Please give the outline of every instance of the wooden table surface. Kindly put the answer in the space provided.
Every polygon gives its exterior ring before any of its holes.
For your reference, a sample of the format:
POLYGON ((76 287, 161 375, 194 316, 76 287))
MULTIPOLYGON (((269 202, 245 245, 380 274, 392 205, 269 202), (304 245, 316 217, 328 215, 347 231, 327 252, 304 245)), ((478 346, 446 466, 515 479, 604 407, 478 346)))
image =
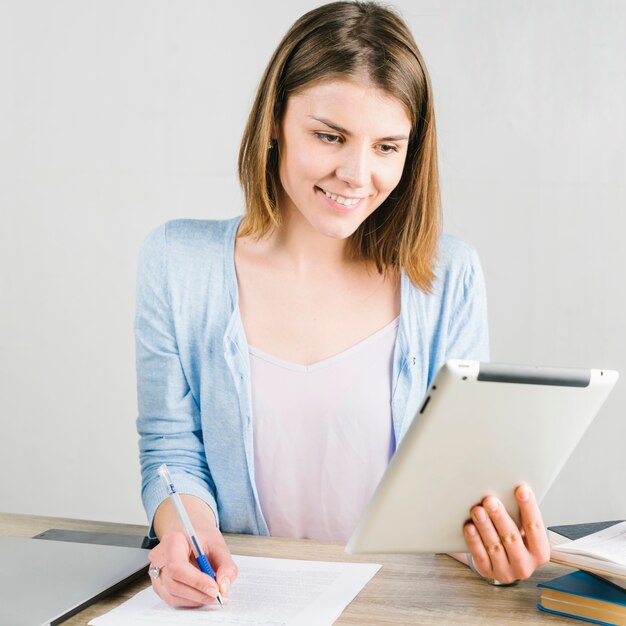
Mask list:
MULTIPOLYGON (((237 535, 225 535, 232 553, 242 555, 334 561, 383 563, 383 567, 346 609, 335 624, 342 625, 374 626, 419 625, 456 626, 521 624, 526 625, 558 623, 572 625, 572 620, 540 612, 536 607, 539 595, 536 584, 571 571, 567 568, 553 564, 545 565, 530 579, 510 588, 493 587, 477 577, 466 567, 446 555, 416 555, 355 557, 345 554, 342 543, 237 535)), ((29 537, 51 528, 109 532, 144 536, 148 530, 144 526, 104 523, 58 518, 0 513, 0 535, 29 537)), ((80 612, 65 622, 67 626, 84 626, 92 619, 108 611, 150 584, 147 576, 80 612)))

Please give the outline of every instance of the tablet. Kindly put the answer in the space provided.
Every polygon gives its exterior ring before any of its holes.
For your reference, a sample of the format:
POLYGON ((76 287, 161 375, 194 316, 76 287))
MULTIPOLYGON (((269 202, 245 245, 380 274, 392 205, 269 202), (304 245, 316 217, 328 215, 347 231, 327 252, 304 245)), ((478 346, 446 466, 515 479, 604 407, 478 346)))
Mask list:
POLYGON ((384 553, 467 552, 463 529, 471 508, 488 495, 496 495, 519 524, 519 512, 513 493, 519 483, 529 483, 540 502, 611 391, 618 377, 616 371, 555 368, 450 360, 440 370, 426 394, 423 402, 391 460, 346 548, 347 553, 384 553))

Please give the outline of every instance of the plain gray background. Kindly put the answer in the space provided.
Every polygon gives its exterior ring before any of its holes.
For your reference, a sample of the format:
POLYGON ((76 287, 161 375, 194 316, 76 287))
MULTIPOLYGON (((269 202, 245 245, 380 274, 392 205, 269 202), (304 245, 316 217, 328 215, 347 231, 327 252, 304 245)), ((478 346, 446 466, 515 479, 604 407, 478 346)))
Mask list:
MULTIPOLYGON (((140 241, 154 226, 173 217, 218 218, 239 214, 243 207, 235 169, 239 141, 258 80, 276 44, 295 19, 318 2, 236 2, 143 0, 0 1, 0 414, 0 511, 144 523, 139 495, 133 334, 135 262, 140 241)), ((626 372, 624 246, 626 191, 626 3, 615 0, 521 0, 399 1, 394 3, 410 26, 427 63, 435 91, 446 229, 478 247, 487 279, 493 360, 549 365, 614 368, 626 372)), ((626 385, 622 379, 547 497, 543 509, 548 524, 626 517, 626 385)))

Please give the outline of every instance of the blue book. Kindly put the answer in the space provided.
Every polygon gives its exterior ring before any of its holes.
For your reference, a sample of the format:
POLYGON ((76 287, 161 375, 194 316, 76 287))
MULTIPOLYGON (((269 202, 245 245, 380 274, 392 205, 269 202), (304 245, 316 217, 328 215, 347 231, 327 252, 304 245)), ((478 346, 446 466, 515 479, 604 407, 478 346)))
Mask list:
POLYGON ((593 623, 620 626, 626 626, 626 591, 583 571, 576 571, 571 573, 537 585, 542 591, 540 601, 537 606, 540 610, 593 623))

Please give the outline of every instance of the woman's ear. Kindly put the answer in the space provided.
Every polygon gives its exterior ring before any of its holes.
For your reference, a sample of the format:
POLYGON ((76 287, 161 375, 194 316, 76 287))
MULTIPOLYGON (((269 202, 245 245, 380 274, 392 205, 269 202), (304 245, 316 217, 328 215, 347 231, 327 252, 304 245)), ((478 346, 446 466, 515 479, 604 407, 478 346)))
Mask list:
POLYGON ((279 130, 278 125, 275 122, 272 126, 268 149, 271 149, 278 146, 279 130))

